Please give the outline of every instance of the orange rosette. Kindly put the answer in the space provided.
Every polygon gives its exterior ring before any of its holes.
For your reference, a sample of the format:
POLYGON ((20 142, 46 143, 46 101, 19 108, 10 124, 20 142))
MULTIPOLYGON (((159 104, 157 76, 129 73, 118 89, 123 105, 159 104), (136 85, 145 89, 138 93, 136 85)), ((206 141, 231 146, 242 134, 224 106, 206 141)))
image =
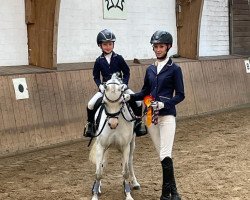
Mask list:
POLYGON ((152 116, 153 112, 152 107, 149 106, 151 106, 151 102, 155 100, 154 99, 153 96, 149 95, 148 95, 144 97, 144 103, 147 108, 146 123, 147 126, 149 127, 151 125, 152 121, 152 116))

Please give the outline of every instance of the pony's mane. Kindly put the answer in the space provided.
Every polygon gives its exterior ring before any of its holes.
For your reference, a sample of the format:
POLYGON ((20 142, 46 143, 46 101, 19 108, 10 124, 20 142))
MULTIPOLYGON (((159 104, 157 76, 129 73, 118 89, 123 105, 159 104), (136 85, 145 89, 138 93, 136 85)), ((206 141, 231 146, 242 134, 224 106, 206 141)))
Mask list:
MULTIPOLYGON (((120 73, 117 72, 117 73, 112 74, 111 79, 109 80, 116 81, 117 79, 118 82, 122 84, 122 81, 120 77, 119 78, 120 73)), ((109 81, 108 80, 108 82, 109 82, 109 81)))

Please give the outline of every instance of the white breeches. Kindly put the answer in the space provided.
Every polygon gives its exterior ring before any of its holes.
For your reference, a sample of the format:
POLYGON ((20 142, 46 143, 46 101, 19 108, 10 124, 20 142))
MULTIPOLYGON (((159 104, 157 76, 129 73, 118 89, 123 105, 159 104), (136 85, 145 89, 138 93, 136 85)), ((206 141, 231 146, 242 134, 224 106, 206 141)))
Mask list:
POLYGON ((147 128, 150 134, 150 135, 161 161, 166 157, 172 157, 172 151, 174 140, 175 133, 176 127, 176 119, 175 117, 171 115, 166 115, 168 116, 159 116, 157 125, 151 124, 151 126, 147 128))
POLYGON ((91 110, 95 109, 94 108, 94 106, 96 102, 99 98, 103 96, 104 95, 100 92, 97 92, 90 100, 88 103, 88 108, 91 110))
MULTIPOLYGON (((94 106, 96 102, 99 98, 103 96, 103 93, 99 92, 97 92, 90 100, 88 103, 88 108, 91 110, 95 109, 94 108, 94 106)), ((123 92, 126 94, 134 94, 134 92, 130 89, 128 89, 123 92)), ((136 102, 137 106, 141 106, 142 102, 141 104, 141 101, 138 101, 136 102)))

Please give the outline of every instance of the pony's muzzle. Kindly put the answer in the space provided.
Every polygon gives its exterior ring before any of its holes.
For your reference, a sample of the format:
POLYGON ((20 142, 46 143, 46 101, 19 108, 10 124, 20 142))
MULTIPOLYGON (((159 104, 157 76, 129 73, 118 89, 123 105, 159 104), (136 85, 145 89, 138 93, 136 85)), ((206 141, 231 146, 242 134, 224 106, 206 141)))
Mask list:
POLYGON ((109 127, 112 129, 116 129, 116 127, 117 127, 119 123, 118 122, 118 117, 111 117, 113 118, 109 118, 108 123, 109 127))

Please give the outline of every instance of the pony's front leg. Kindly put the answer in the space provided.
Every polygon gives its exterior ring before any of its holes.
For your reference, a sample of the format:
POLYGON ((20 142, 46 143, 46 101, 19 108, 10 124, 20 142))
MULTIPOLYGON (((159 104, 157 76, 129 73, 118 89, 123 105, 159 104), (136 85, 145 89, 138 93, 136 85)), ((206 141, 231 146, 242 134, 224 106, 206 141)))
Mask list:
POLYGON ((135 148, 135 136, 134 136, 130 144, 130 148, 129 161, 129 167, 130 175, 132 178, 132 185, 133 189, 138 190, 140 190, 140 184, 138 182, 134 172, 133 163, 133 155, 135 148))
POLYGON ((96 179, 93 185, 92 192, 93 193, 92 200, 98 200, 98 196, 101 192, 101 180, 103 172, 103 166, 104 168, 103 164, 104 152, 105 152, 103 147, 99 145, 97 145, 96 148, 96 179))
POLYGON ((129 174, 130 174, 129 170, 129 166, 128 161, 129 163, 130 146, 129 145, 127 146, 123 149, 123 170, 122 172, 124 180, 124 189, 126 197, 126 200, 134 200, 131 195, 131 192, 129 180, 129 174))

